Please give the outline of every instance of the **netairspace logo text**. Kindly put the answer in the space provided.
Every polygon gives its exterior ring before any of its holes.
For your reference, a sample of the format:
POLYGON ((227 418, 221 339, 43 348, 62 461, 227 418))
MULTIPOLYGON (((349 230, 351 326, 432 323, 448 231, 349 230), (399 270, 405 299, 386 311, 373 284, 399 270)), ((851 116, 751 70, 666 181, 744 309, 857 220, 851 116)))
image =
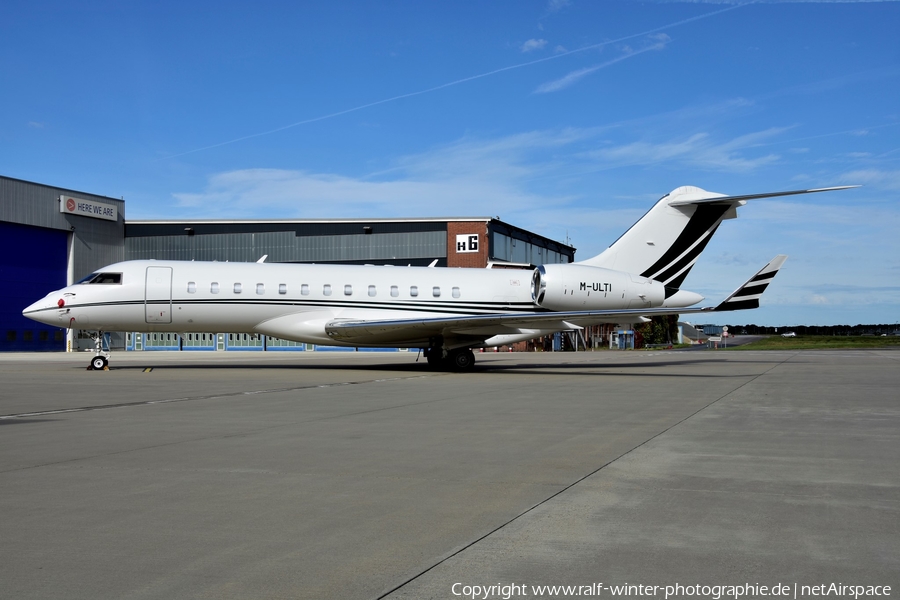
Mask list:
POLYGON ((891 586, 866 585, 849 585, 841 583, 820 584, 816 585, 786 584, 763 585, 757 584, 727 585, 676 584, 672 585, 652 585, 638 584, 606 585, 599 582, 586 585, 540 585, 512 584, 474 585, 456 583, 450 588, 453 596, 477 600, 504 599, 527 597, 599 597, 603 596, 624 597, 683 598, 689 597, 710 598, 714 600, 729 599, 738 600, 751 597, 799 598, 834 597, 852 598, 891 597, 891 586))

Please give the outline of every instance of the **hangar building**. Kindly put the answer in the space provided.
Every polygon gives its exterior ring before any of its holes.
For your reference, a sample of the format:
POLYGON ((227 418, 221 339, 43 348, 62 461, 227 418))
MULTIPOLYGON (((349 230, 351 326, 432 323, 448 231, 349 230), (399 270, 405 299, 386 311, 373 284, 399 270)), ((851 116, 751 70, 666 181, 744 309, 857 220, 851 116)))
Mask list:
MULTIPOLYGON (((79 347, 79 335, 71 334, 67 343, 65 331, 23 318, 21 310, 47 292, 71 284, 103 266, 123 260, 142 259, 254 262, 266 255, 269 262, 379 264, 460 267, 517 267, 574 261, 575 248, 490 217, 401 219, 125 221, 124 200, 0 176, 0 276, 6 284, 0 299, 0 351, 66 350, 79 347)), ((144 334, 130 332, 115 345, 133 349, 288 349, 299 345, 245 334, 239 339, 228 333, 194 334, 186 341, 173 334, 144 334)))
POLYGON ((0 176, 0 281, 4 281, 0 301, 0 351, 64 350, 66 346, 64 330, 26 319, 21 313, 22 309, 49 292, 64 286, 105 265, 124 259, 124 202, 118 199, 51 186, 37 184, 0 176))

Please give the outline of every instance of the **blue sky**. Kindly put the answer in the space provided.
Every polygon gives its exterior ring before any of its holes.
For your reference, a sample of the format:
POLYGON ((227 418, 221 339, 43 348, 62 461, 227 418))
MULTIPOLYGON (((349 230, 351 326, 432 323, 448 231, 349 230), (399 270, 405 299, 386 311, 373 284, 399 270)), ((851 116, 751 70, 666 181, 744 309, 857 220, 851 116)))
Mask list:
POLYGON ((716 302, 779 252, 791 256, 757 311, 732 316, 736 321, 770 325, 900 323, 900 2, 544 1, 528 2, 208 2, 3 2, 0 10, 0 174, 125 199, 126 218, 301 218, 449 216, 495 216, 555 239, 572 241, 581 260, 599 253, 663 195, 683 184, 732 195, 857 183, 861 189, 752 202, 722 226, 684 285, 716 302))

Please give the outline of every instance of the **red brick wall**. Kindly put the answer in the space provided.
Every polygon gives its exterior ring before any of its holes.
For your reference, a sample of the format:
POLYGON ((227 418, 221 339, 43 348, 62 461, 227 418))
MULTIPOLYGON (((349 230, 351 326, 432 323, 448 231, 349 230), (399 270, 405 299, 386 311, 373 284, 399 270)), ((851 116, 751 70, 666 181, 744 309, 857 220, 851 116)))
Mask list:
POLYGON ((447 227, 448 234, 447 245, 447 267, 462 267, 483 268, 487 266, 489 256, 488 251, 489 244, 487 222, 448 222, 447 227), (456 246, 457 242, 457 235, 478 235, 478 252, 457 252, 456 246))

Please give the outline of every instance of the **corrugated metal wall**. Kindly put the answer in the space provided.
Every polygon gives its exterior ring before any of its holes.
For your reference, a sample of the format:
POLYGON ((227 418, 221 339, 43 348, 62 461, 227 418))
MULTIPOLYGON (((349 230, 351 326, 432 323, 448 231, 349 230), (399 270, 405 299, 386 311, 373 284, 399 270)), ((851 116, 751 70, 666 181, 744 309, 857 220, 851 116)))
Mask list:
POLYGON ((72 232, 74 236, 73 253, 74 275, 76 280, 101 267, 124 259, 124 202, 116 199, 0 176, 0 221, 72 232), (118 220, 114 222, 60 212, 58 201, 59 195, 69 195, 88 200, 117 206, 118 220))
POLYGON ((269 262, 326 262, 430 258, 446 257, 446 231, 427 231, 396 233, 307 236, 296 236, 294 231, 282 232, 240 233, 201 235, 173 235, 129 237, 125 241, 125 256, 129 259, 210 260, 242 262, 252 262, 267 254, 269 262))

